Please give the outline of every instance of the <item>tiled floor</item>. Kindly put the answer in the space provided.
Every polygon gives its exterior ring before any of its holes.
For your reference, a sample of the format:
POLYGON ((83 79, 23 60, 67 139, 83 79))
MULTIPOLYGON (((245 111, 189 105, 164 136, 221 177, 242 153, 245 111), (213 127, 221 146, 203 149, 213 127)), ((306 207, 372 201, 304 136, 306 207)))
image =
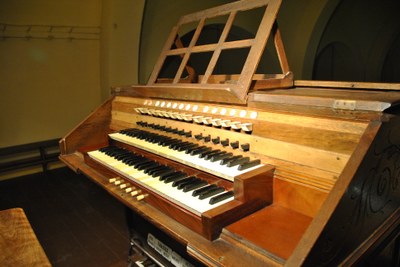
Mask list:
POLYGON ((38 238, 53 266, 65 266, 84 267, 88 266, 107 267, 127 266, 129 242, 129 235, 125 220, 125 211, 124 206, 109 195, 101 188, 82 175, 78 175, 66 168, 60 168, 46 173, 36 174, 13 179, 0 182, 0 210, 15 207, 23 208, 38 238))

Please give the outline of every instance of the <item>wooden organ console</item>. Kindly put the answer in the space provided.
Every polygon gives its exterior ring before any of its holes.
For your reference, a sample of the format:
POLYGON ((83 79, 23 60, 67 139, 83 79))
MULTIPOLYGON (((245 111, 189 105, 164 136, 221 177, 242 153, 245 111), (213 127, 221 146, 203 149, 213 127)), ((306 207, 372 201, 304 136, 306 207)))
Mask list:
POLYGON ((372 264, 389 260, 393 266, 399 263, 400 175, 400 123, 398 103, 400 99, 400 84, 390 84, 308 81, 295 81, 291 74, 276 21, 281 0, 252 0, 235 2, 182 17, 170 34, 147 84, 113 88, 111 97, 60 141, 61 158, 70 168, 87 176, 128 207, 132 214, 131 221, 142 240, 134 243, 148 254, 152 262, 159 265, 194 266, 200 265, 219 266, 324 266, 372 264), (256 36, 251 39, 232 40, 227 37, 238 13, 260 8, 264 10, 256 36), (247 49, 248 54, 240 74, 218 75, 213 73, 220 56, 226 49, 247 49), (272 38, 282 70, 281 74, 268 75, 256 73, 257 65, 268 38, 272 38), (198 42, 203 26, 219 15, 226 18, 226 24, 217 43, 205 44, 198 42), (194 35, 188 44, 183 44, 178 37, 179 29, 190 23, 196 23, 194 35), (190 66, 190 56, 199 55, 209 56, 208 65, 199 72, 194 66, 190 66), (171 77, 160 77, 172 58, 180 61, 171 77))

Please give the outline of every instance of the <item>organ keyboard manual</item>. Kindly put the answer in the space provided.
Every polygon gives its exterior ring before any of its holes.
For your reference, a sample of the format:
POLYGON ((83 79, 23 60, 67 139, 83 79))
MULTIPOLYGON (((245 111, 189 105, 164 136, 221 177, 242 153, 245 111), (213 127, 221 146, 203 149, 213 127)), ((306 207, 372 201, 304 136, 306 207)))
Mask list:
POLYGON ((400 84, 293 80, 276 18, 282 0, 248 0, 234 2, 183 16, 172 30, 162 50, 147 84, 114 87, 110 98, 78 125, 60 141, 61 160, 72 169, 87 176, 127 207, 128 224, 131 234, 131 265, 144 266, 318 266, 357 265, 378 261, 382 255, 389 255, 393 263, 399 262, 400 176, 400 121, 398 104, 400 99, 400 84), (262 10, 258 28, 253 38, 236 38, 228 35, 238 16, 254 10, 262 10), (257 73, 258 65, 269 38, 279 63, 280 71, 276 74, 257 73), (238 73, 219 73, 220 60, 236 50, 246 53, 243 62, 237 62, 235 57, 229 59, 240 65, 238 73), (203 30, 209 22, 226 20, 216 42, 201 42, 203 30), (194 25, 190 40, 182 41, 179 34, 187 25, 194 25), (194 64, 201 57, 203 64, 194 64))

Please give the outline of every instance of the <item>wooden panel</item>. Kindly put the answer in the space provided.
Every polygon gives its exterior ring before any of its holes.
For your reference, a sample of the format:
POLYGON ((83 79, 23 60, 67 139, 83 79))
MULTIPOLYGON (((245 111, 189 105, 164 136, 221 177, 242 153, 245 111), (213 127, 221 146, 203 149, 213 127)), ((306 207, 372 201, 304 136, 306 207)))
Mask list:
POLYGON ((225 103, 244 104, 247 99, 242 99, 237 96, 234 89, 235 85, 229 84, 213 84, 205 85, 190 83, 192 84, 178 84, 174 85, 162 83, 144 86, 120 87, 116 88, 119 94, 130 95, 134 91, 134 95, 138 95, 145 97, 186 100, 206 102, 212 101, 214 102, 225 103))
POLYGON ((111 106, 112 98, 108 100, 93 112, 83 121, 78 125, 63 138, 61 139, 60 144, 60 149, 62 154, 67 154, 72 153, 78 149, 83 146, 92 145, 106 142, 108 138, 107 135, 110 131, 109 129, 111 118, 111 106))
POLYGON ((226 109, 226 113, 225 117, 229 117, 239 121, 246 121, 251 122, 260 121, 263 123, 272 123, 287 124, 291 126, 305 127, 310 128, 347 133, 359 135, 361 136, 368 125, 365 121, 357 120, 353 117, 345 118, 340 118, 336 112, 335 117, 322 114, 319 116, 316 112, 309 115, 292 113, 290 109, 279 112, 275 109, 268 110, 237 105, 237 106, 217 104, 193 102, 181 100, 177 101, 171 100, 152 99, 140 98, 135 98, 119 96, 113 102, 113 110, 115 110, 136 113, 134 110, 135 107, 144 107, 163 110, 167 110, 176 112, 181 111, 176 109, 156 107, 154 103, 158 102, 173 103, 188 105, 192 106, 197 105, 199 110, 196 112, 192 112, 192 110, 182 110, 181 112, 194 114, 199 113, 207 107, 208 108, 208 112, 207 116, 220 117, 219 113, 222 109, 226 109), (257 112, 257 116, 256 119, 251 119, 251 112, 257 112), (243 117, 239 116, 241 110, 246 110, 246 115, 243 117), (216 114, 211 112, 215 109, 219 110, 216 114), (227 116, 234 111, 236 111, 234 115, 227 116), (144 105, 145 102, 150 102, 151 100, 152 104, 148 104, 144 105), (123 103, 128 105, 123 105, 123 103))
POLYGON ((284 180, 289 181, 293 183, 301 184, 308 187, 320 189, 323 192, 327 192, 331 190, 338 178, 338 174, 326 172, 309 167, 308 169, 303 166, 298 166, 293 164, 291 165, 286 165, 281 163, 277 165, 279 166, 275 172, 275 177, 284 180))
POLYGON ((328 81, 308 80, 296 80, 295 82, 295 86, 309 87, 313 87, 336 88, 347 88, 345 89, 352 88, 360 89, 381 90, 388 90, 399 91, 400 89, 400 83, 383 83, 361 82, 357 82, 335 81, 328 81))
POLYGON ((21 208, 16 208, 0 211, 0 266, 51 266, 51 265, 44 251, 36 237, 24 212, 21 208))
POLYGON ((245 245, 256 250, 261 251, 273 258, 278 258, 282 261, 288 258, 292 253, 306 229, 311 221, 310 217, 295 212, 275 205, 271 205, 241 220, 226 227, 223 231, 223 236, 220 238, 224 239, 227 236, 240 241, 245 245))
POLYGON ((290 182, 276 178, 274 180, 274 205, 278 205, 295 211, 303 214, 310 217, 314 217, 320 209, 328 194, 328 192, 321 191, 320 189, 304 186, 303 184, 290 182))
MULTIPOLYGON (((360 139, 360 135, 356 134, 320 129, 317 127, 309 127, 297 125, 293 125, 284 123, 275 123, 271 122, 267 123, 263 121, 258 121, 253 124, 254 131, 253 132, 254 135, 275 140, 282 141, 288 143, 293 143, 308 147, 350 155, 354 150, 360 139)), ((297 119, 301 122, 303 118, 298 117, 297 119)))
POLYGON ((273 90, 266 92, 258 92, 251 95, 249 99, 250 101, 275 103, 299 105, 326 107, 337 109, 352 110, 377 111, 382 111, 392 106, 397 105, 400 101, 399 95, 392 91, 373 91, 359 90, 359 91, 339 89, 334 90, 321 88, 305 88, 297 87, 290 90, 273 90))

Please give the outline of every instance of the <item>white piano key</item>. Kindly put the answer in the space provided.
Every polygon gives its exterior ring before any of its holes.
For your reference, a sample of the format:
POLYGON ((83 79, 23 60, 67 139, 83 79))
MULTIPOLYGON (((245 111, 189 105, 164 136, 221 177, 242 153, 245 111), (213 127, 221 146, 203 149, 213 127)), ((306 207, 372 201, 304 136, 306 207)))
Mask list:
POLYGON ((201 170, 212 174, 228 180, 233 181, 235 177, 245 173, 249 172, 264 165, 261 164, 241 171, 236 168, 238 167, 228 167, 225 165, 221 165, 220 161, 212 162, 199 157, 198 155, 194 155, 194 156, 187 154, 183 151, 178 151, 167 147, 152 143, 133 137, 124 134, 118 133, 113 133, 109 134, 110 138, 139 148, 162 156, 184 164, 201 170))
POLYGON ((220 202, 211 205, 209 202, 210 198, 208 198, 201 200, 197 197, 192 196, 192 191, 184 192, 176 187, 172 187, 172 182, 168 183, 161 181, 156 177, 152 177, 140 170, 138 170, 119 161, 114 158, 109 156, 102 152, 98 151, 92 151, 87 153, 91 158, 108 167, 148 189, 182 207, 200 216, 204 212, 228 202, 234 199, 234 197, 229 198, 220 202))

